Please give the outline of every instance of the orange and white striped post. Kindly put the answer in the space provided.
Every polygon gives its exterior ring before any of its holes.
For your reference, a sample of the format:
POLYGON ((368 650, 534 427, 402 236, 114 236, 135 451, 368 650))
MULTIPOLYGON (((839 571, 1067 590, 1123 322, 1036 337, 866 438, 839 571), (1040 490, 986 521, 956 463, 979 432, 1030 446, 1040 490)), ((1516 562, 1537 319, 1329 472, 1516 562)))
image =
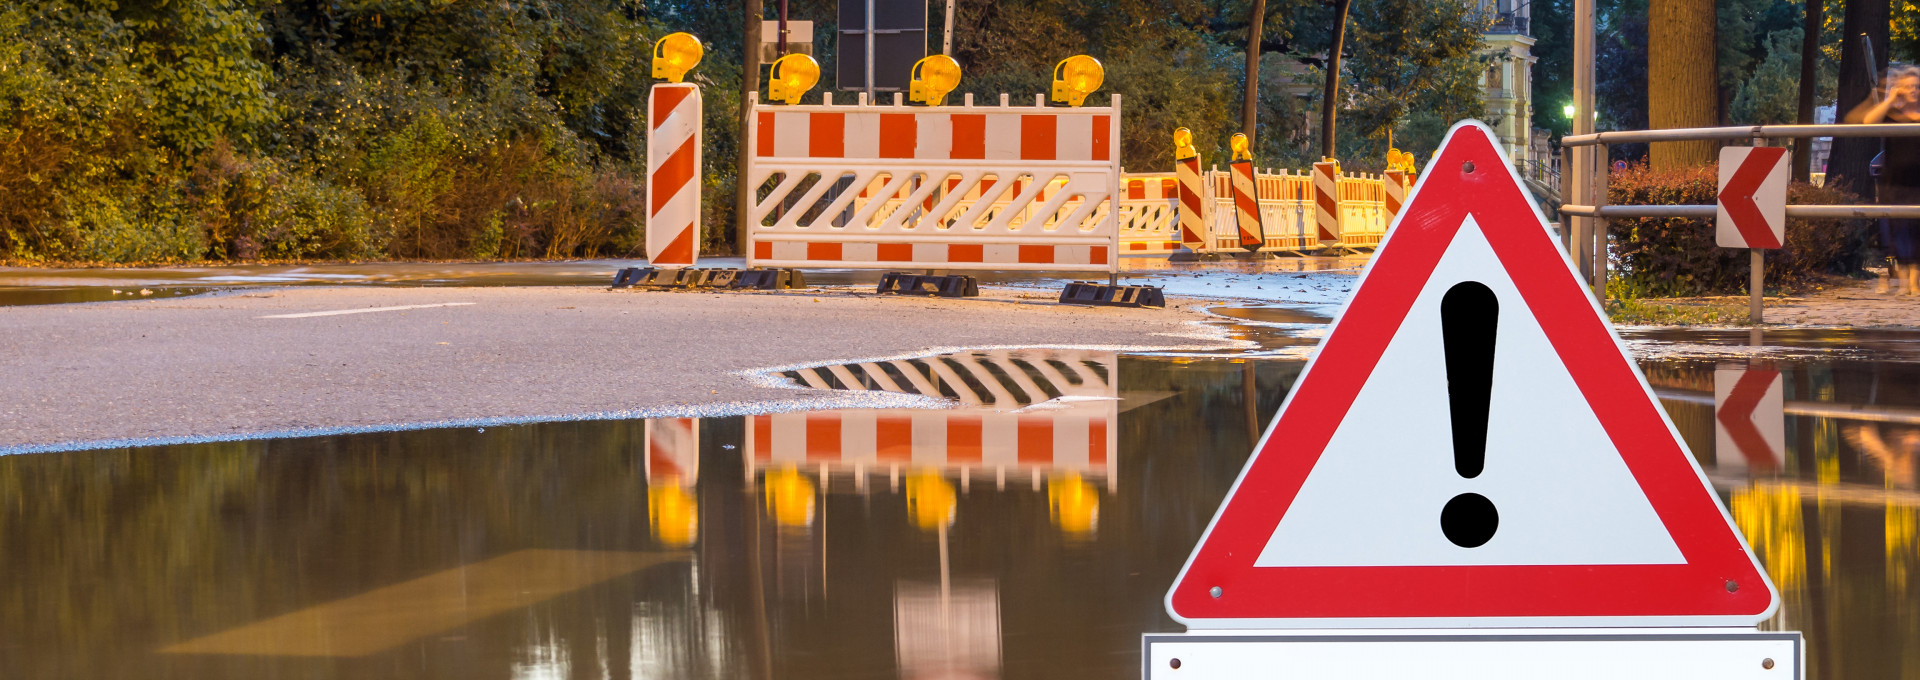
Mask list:
POLYGON ((1250 152, 1250 143, 1244 133, 1235 133, 1231 139, 1230 145, 1233 152, 1233 158, 1230 162, 1231 188, 1240 247, 1250 252, 1256 252, 1264 245, 1265 232, 1259 208, 1254 166, 1250 152))
POLYGON ((1328 159, 1313 164, 1312 181, 1314 193, 1315 219, 1317 230, 1317 240, 1321 246, 1333 246, 1340 243, 1340 215, 1337 180, 1339 172, 1338 162, 1328 159))
POLYGON ((1192 142, 1192 133, 1186 128, 1178 128, 1174 134, 1176 147, 1175 172, 1179 195, 1178 220, 1182 245, 1186 248, 1196 252, 1202 251, 1206 244, 1202 235, 1206 230, 1206 196, 1202 182, 1201 159, 1192 142))
POLYGON ((704 47, 690 34, 676 33, 660 39, 654 47, 653 76, 671 81, 653 85, 649 92, 648 107, 649 132, 647 154, 648 176, 646 192, 647 208, 645 239, 649 264, 663 268, 682 268, 694 265, 698 255, 701 199, 698 181, 701 176, 702 102, 698 85, 681 82, 686 72, 698 63, 704 47))
POLYGON ((1382 174, 1384 222, 1390 227, 1400 211, 1405 201, 1405 194, 1407 189, 1406 178, 1406 173, 1398 169, 1388 169, 1382 174))

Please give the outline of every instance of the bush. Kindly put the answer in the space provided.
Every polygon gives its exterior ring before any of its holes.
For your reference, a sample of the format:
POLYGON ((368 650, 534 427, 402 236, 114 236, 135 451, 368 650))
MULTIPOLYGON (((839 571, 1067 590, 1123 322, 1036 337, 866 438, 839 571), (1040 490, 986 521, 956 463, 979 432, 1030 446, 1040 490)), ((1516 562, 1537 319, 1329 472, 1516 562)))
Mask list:
MULTIPOLYGON (((1745 250, 1721 248, 1715 244, 1715 224, 1712 219, 1632 218, 1609 220, 1611 255, 1615 268, 1615 292, 1626 297, 1734 294, 1746 292, 1749 275, 1749 256, 1745 250)), ((1783 248, 1765 253, 1766 284, 1785 290, 1804 289, 1829 274, 1859 274, 1868 254, 1869 221, 1854 219, 1794 219, 1789 222, 1783 248)), ((1718 166, 1708 166, 1657 172, 1640 165, 1610 175, 1609 204, 1654 205, 1712 205, 1716 199, 1718 166)), ((1789 204, 1839 204, 1857 202, 1857 198, 1842 190, 1795 183, 1788 188, 1789 204)))

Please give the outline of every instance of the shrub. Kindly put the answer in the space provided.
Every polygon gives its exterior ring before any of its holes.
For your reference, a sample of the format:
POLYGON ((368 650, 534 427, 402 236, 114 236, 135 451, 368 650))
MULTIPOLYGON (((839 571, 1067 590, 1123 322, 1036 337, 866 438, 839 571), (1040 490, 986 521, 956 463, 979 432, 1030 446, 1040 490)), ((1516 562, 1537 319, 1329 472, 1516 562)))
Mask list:
MULTIPOLYGON (((1721 248, 1715 244, 1715 222, 1711 219, 1653 218, 1609 219, 1611 255, 1615 268, 1615 292, 1628 297, 1733 294, 1745 292, 1749 277, 1749 256, 1745 250, 1721 248)), ((1790 219, 1783 248, 1765 253, 1766 284, 1791 291, 1811 285, 1827 274, 1858 274, 1867 254, 1869 221, 1855 219, 1790 219)), ((1609 204, 1660 205, 1712 205, 1716 199, 1718 166, 1707 166, 1655 172, 1642 165, 1610 175, 1609 204)), ((1789 204, 1840 204, 1858 200, 1842 190, 1795 183, 1788 188, 1789 204)))

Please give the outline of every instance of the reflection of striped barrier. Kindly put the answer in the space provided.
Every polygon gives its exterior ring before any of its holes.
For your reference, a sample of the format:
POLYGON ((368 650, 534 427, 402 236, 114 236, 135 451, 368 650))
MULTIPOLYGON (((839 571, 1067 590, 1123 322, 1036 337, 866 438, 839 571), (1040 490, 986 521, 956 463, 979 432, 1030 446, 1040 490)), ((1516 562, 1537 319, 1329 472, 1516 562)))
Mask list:
POLYGON ((1338 171, 1336 163, 1329 161, 1315 162, 1312 167, 1312 185, 1314 192, 1316 235, 1319 244, 1325 246, 1339 245, 1340 241, 1342 212, 1338 203, 1340 195, 1338 191, 1337 180, 1338 171))
POLYGON ((982 352, 804 368, 782 373, 800 385, 821 389, 897 392, 952 399, 963 406, 954 410, 853 410, 748 416, 747 457, 751 468, 784 467, 864 474, 937 469, 966 479, 975 471, 992 471, 999 484, 1010 474, 1031 473, 1036 481, 1051 472, 1075 472, 1112 479, 1118 408, 1115 353, 1052 350, 982 352))
POLYGON ((649 263, 655 267, 672 268, 692 266, 697 259, 699 244, 701 153, 702 105, 699 86, 688 83, 660 83, 652 86, 649 96, 648 178, 646 193, 648 207, 645 238, 649 263))
POLYGON ((697 480, 699 457, 699 418, 661 418, 644 420, 645 454, 643 461, 643 471, 650 483, 676 483, 689 487, 697 480))
POLYGON ((1073 108, 1019 107, 939 107, 847 105, 768 106, 750 97, 749 163, 745 174, 756 191, 749 219, 749 266, 787 267, 999 269, 1117 271, 1118 215, 1109 205, 1119 192, 1119 96, 1110 106, 1073 108), (862 192, 884 200, 860 200, 862 192))

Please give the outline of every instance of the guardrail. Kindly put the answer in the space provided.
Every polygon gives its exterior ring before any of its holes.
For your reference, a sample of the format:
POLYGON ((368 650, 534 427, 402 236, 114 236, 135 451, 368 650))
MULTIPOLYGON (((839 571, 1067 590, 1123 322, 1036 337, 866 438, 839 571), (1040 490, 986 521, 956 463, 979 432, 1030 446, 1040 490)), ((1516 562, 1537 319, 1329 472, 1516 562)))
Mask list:
MULTIPOLYGON (((1570 148, 1593 146, 1599 149, 1588 157, 1595 162, 1587 166, 1569 161, 1568 188, 1586 187, 1594 205, 1563 204, 1559 210, 1572 227, 1572 218, 1592 220, 1592 244, 1576 243, 1579 239, 1569 237, 1569 248, 1576 261, 1583 260, 1581 251, 1591 246, 1592 260, 1580 263, 1590 276, 1595 295, 1604 303, 1607 272, 1606 218, 1711 218, 1717 215, 1717 205, 1607 205, 1606 146, 1610 144, 1691 141, 1719 141, 1752 140, 1756 146, 1764 146, 1764 140, 1824 137, 1920 137, 1920 124, 1885 124, 1770 125, 1603 132, 1562 137, 1562 146, 1570 148)), ((1920 205, 1790 205, 1785 207, 1788 218, 1920 218, 1920 205)), ((1757 325, 1763 321, 1763 250, 1751 248, 1750 320, 1757 325)), ((1570 200, 1575 192, 1567 191, 1570 200)))

